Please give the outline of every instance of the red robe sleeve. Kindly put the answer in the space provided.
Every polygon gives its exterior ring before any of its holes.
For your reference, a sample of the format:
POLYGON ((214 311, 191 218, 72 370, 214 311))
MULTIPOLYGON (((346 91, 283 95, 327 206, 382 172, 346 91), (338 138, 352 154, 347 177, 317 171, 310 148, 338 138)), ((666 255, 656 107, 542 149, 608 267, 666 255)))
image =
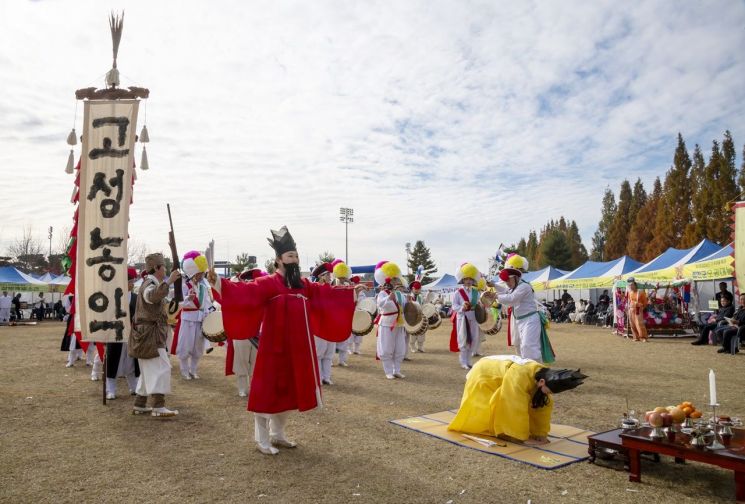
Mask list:
POLYGON ((224 329, 227 337, 233 339, 250 339, 258 334, 264 315, 265 300, 273 294, 272 281, 262 281, 268 276, 249 283, 239 282, 233 282, 221 278, 221 291, 219 298, 222 308, 224 329))
POLYGON ((310 319, 311 329, 314 335, 331 342, 341 342, 350 337, 355 306, 354 297, 354 290, 350 288, 334 288, 330 286, 307 282, 307 286, 310 300, 310 319))

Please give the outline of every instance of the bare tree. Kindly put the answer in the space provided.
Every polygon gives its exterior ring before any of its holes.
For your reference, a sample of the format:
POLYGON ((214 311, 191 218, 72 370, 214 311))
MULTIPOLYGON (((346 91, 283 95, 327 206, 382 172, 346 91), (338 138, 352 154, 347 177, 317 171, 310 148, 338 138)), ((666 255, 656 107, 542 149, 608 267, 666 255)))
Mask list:
POLYGON ((132 265, 144 264, 148 251, 147 246, 142 242, 138 240, 134 240, 130 239, 127 243, 128 247, 128 255, 127 264, 132 265))
POLYGON ((7 248, 7 254, 12 257, 18 258, 24 256, 43 255, 45 250, 41 241, 33 236, 33 228, 29 225, 24 229, 22 238, 16 238, 14 242, 7 248))
POLYGON ((56 243, 53 249, 53 254, 57 254, 64 255, 67 250, 67 247, 70 241, 71 226, 64 226, 57 234, 57 238, 56 243))
POLYGON ((14 266, 37 273, 42 273, 48 269, 47 259, 45 257, 45 249, 41 241, 33 236, 33 230, 31 226, 24 228, 22 237, 15 240, 7 249, 7 254, 15 259, 14 266))

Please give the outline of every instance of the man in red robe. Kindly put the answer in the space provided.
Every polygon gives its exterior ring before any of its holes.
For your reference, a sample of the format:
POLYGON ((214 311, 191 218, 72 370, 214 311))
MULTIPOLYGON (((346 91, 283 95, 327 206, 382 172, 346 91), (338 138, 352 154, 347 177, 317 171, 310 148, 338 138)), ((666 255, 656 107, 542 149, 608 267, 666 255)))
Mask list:
POLYGON ((255 413, 255 438, 258 450, 267 455, 278 454, 277 447, 293 448, 297 445, 285 437, 284 428, 289 412, 294 410, 305 411, 322 406, 321 387, 313 335, 320 335, 329 341, 338 342, 345 340, 350 335, 357 292, 365 287, 339 288, 311 283, 301 277, 296 243, 284 225, 279 231, 271 230, 272 236, 268 240, 275 252, 276 272, 250 283, 235 283, 225 279, 219 279, 212 269, 207 278, 220 297, 225 328, 240 324, 247 334, 256 334, 261 326, 261 342, 252 379, 247 409, 255 413))

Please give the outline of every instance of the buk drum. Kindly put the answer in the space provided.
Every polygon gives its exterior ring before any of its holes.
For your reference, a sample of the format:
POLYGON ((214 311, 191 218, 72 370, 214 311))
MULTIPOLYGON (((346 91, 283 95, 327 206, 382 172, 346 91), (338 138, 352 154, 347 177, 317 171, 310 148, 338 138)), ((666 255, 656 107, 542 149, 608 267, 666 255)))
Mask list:
POLYGON ((202 334, 209 342, 218 343, 225 341, 227 338, 224 331, 223 320, 221 311, 213 311, 206 315, 202 322, 202 334))
POLYGON ((358 336, 364 336, 372 331, 374 324, 373 316, 367 311, 362 309, 356 308, 354 314, 352 324, 352 333, 358 336))
POLYGON ((404 327, 407 333, 411 335, 417 334, 421 334, 422 329, 426 330, 427 324, 427 319, 423 315, 421 306, 415 302, 409 302, 404 305, 403 313, 404 323, 404 327))
POLYGON ((438 327, 441 323, 441 318, 435 305, 431 303, 425 303, 422 307, 423 316, 427 319, 427 324, 429 329, 434 329, 438 327))
POLYGON ((479 326, 484 333, 488 335, 493 335, 497 333, 501 328, 501 319, 495 309, 490 308, 484 310, 485 314, 485 318, 484 322, 480 323, 479 322, 479 326))
POLYGON ((366 297, 361 299, 357 302, 356 309, 361 310, 368 312, 373 320, 377 317, 378 311, 377 305, 375 299, 370 297, 366 297))

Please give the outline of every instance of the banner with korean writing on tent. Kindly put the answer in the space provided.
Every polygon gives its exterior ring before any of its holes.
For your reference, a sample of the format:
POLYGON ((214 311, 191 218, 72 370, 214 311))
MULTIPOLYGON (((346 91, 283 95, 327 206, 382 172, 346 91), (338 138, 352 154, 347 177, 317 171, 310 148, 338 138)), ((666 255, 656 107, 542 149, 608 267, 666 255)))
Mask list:
POLYGON ((130 328, 127 297, 127 244, 133 168, 133 157, 138 106, 138 100, 90 100, 85 102, 80 179, 80 195, 78 229, 76 299, 80 330, 84 341, 112 342, 121 341, 130 328))

